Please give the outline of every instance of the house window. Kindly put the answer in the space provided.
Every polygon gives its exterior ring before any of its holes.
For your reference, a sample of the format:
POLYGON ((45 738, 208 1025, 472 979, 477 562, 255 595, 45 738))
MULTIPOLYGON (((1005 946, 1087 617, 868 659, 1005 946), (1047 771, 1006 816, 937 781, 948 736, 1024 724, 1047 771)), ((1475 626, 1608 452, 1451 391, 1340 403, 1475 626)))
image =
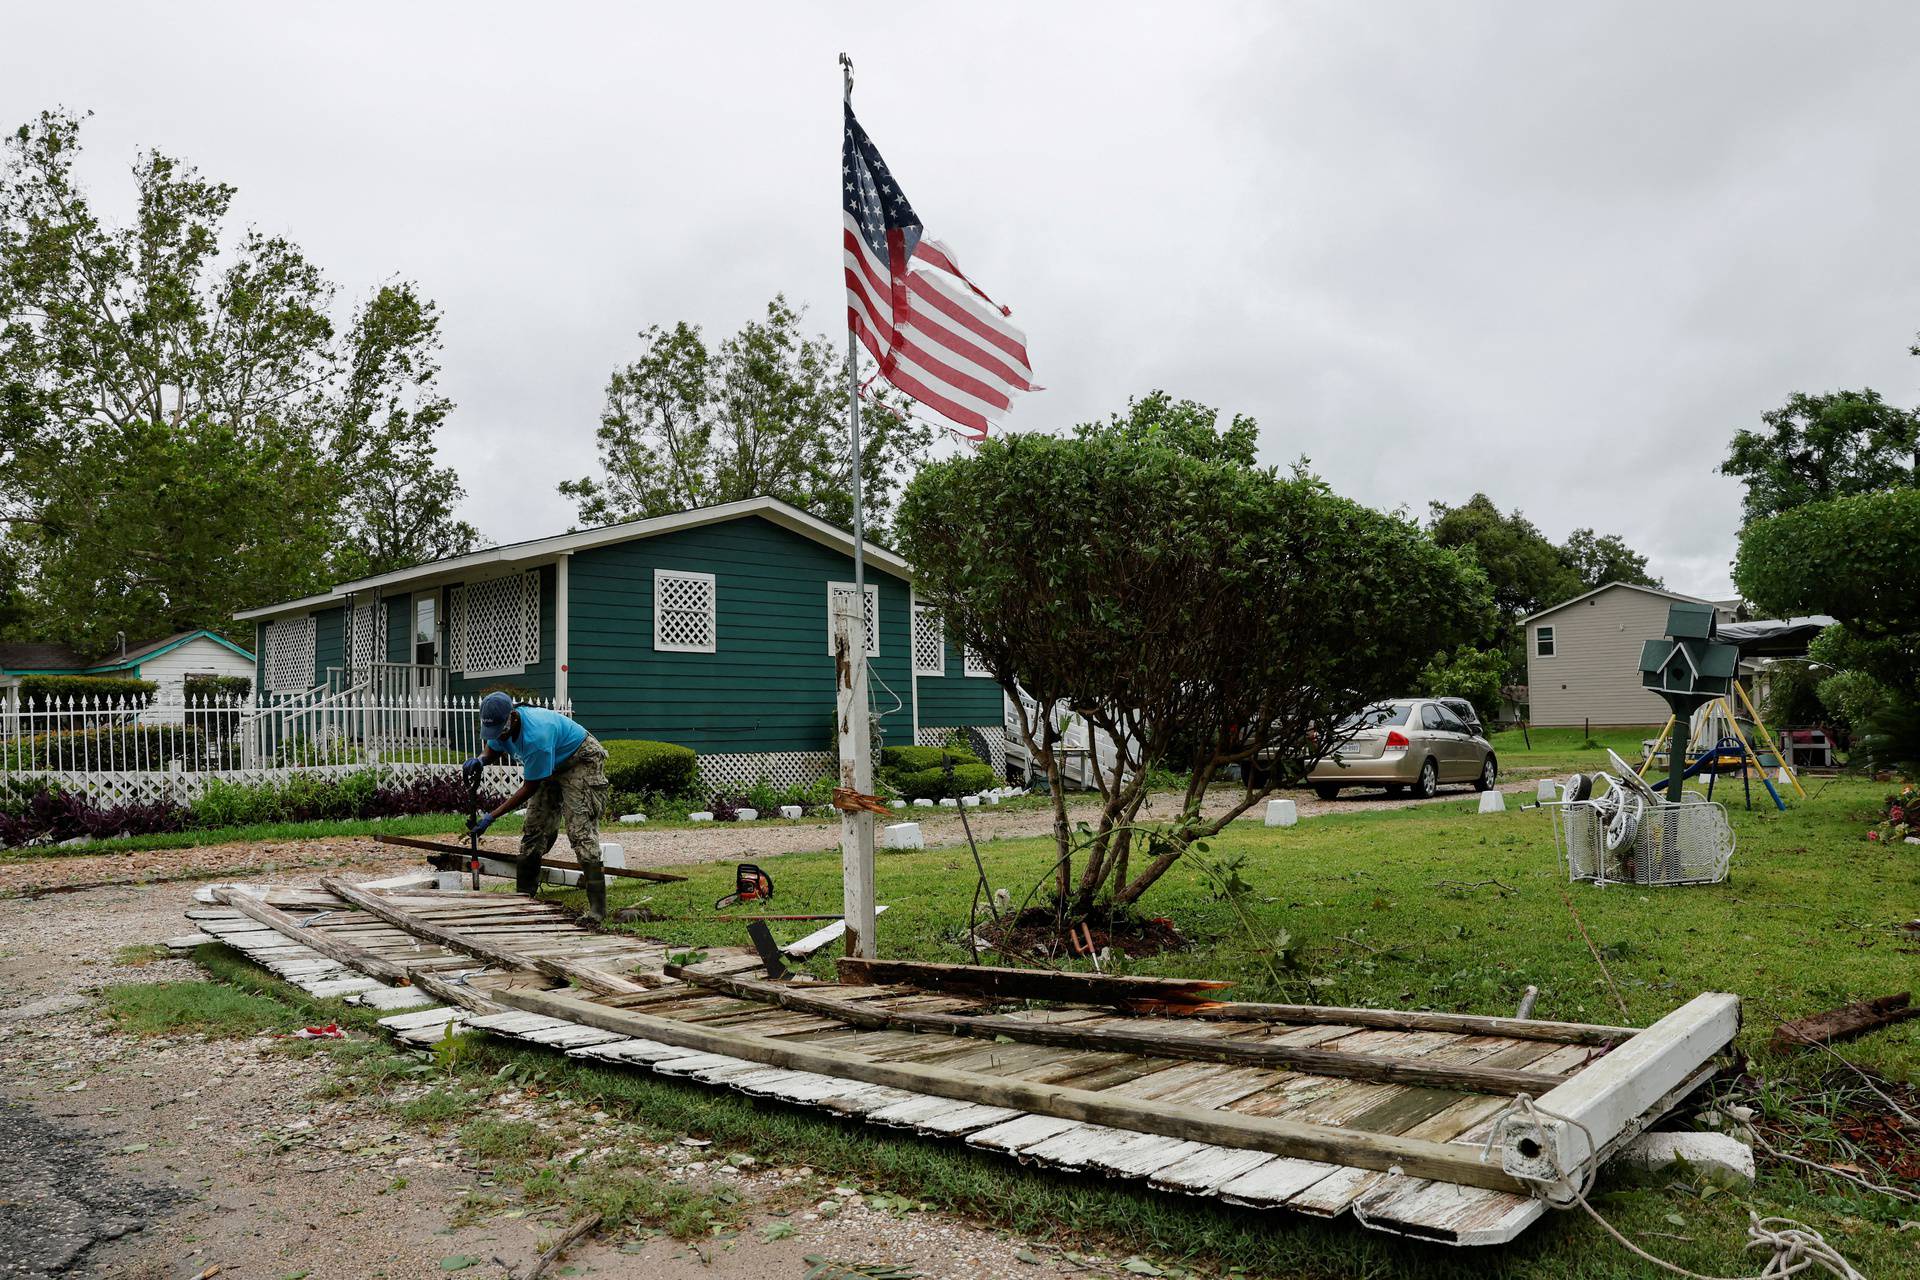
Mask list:
POLYGON ((1536 656, 1543 657, 1552 657, 1555 653, 1555 643, 1554 628, 1550 626, 1537 627, 1535 636, 1536 656))
POLYGON ((356 607, 351 612, 348 662, 349 666, 363 668, 373 663, 384 662, 387 656, 387 612, 383 601, 376 600, 356 607))
POLYGON ((913 648, 914 670, 915 675, 943 677, 945 673, 945 640, 943 619, 935 606, 915 604, 913 612, 913 648))
POLYGON ((302 617, 276 620, 267 625, 264 642, 266 683, 269 691, 279 693, 304 691, 314 685, 315 645, 315 619, 311 614, 302 617))
MULTIPOLYGON (((866 653, 869 658, 880 654, 878 622, 878 590, 875 584, 866 584, 864 618, 866 638, 866 653)), ((834 616, 840 600, 851 598, 854 589, 852 583, 828 582, 828 605, 827 650, 830 655, 833 651, 834 616)))
POLYGON ((470 677, 518 675, 539 661, 539 571, 457 586, 449 594, 450 668, 470 677))
POLYGON ((656 569, 654 575, 654 647, 657 651, 713 653, 717 648, 717 580, 713 574, 656 569))
POLYGON ((992 678, 992 673, 982 657, 969 648, 964 650, 964 674, 968 677, 981 677, 992 678))

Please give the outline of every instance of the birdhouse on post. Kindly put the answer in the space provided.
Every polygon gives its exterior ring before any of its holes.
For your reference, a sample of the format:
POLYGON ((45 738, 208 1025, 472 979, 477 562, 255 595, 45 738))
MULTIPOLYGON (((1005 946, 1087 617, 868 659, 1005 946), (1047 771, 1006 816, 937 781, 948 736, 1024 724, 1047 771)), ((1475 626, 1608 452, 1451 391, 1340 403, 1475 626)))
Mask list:
POLYGON ((1699 707, 1731 694, 1737 669, 1738 648, 1717 642, 1717 615, 1712 605, 1680 602, 1670 604, 1666 638, 1646 640, 1640 664, 1643 686, 1659 694, 1672 708, 1675 724, 1670 756, 1667 800, 1678 804, 1686 765, 1691 716, 1699 707))

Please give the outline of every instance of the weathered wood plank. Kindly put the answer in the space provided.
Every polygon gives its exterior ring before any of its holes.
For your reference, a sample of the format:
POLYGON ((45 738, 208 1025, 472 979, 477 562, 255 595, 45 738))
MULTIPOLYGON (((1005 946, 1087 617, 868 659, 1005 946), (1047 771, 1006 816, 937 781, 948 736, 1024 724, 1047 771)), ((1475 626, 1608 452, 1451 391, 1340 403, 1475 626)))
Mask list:
POLYGON ((307 927, 283 910, 245 893, 221 888, 216 890, 216 897, 241 913, 299 944, 372 977, 395 981, 407 981, 408 973, 405 968, 388 962, 362 947, 319 929, 307 927))
POLYGON ((1183 1005, 1211 1003, 1205 993, 1234 985, 1223 981, 1089 974, 910 961, 843 957, 838 962, 843 982, 858 984, 900 984, 1000 998, 1053 1000, 1125 1006, 1137 1003, 1183 1005))
POLYGON ((1771 1038, 1770 1045, 1777 1052, 1812 1044, 1823 1044, 1857 1035, 1869 1030, 1920 1015, 1920 1007, 1911 1006, 1911 992, 1900 993, 1856 1002, 1817 1014, 1779 1024, 1771 1038))
POLYGON ((1633 1028, 1502 1017, 1379 1009, 1345 1008, 1269 1003, 1221 1002, 1183 1016, 1205 1019, 1268 1021, 1288 1023, 1335 1023, 1395 1030, 1427 1030, 1595 1045, 1619 1044, 1639 1033, 1633 1028))
POLYGON ((613 993, 634 993, 646 990, 642 985, 568 961, 529 956, 494 943, 420 920, 380 899, 378 895, 365 893, 337 879, 322 879, 322 885, 337 896, 407 932, 509 967, 534 970, 597 991, 613 993))
POLYGON ((552 992, 501 991, 496 998, 511 1006, 707 1052, 1010 1109, 1157 1133, 1175 1138, 1369 1168, 1402 1168, 1413 1174, 1508 1190, 1525 1190, 1513 1176, 1482 1163, 1473 1152, 1444 1144, 1261 1118, 1116 1095, 1114 1091, 1095 1092, 1035 1084, 1010 1078, 879 1060, 843 1049, 823 1050, 805 1045, 679 1023, 552 992))
MULTIPOLYGON (((1297 1070, 1321 1075, 1476 1092, 1543 1093, 1563 1082, 1563 1077, 1496 1067, 1438 1064, 1385 1054, 1318 1049, 1208 1035, 1129 1031, 1116 1027, 1112 1018, 1095 1028, 1076 1022, 1035 1021, 1011 1016, 943 1014, 851 1003, 807 992, 804 988, 758 980, 722 977, 669 965, 666 973, 695 984, 798 1011, 839 1018, 851 1025, 875 1028, 905 1028, 1065 1048, 1297 1070)), ((1381 1032, 1350 1036, 1346 1043, 1381 1032)), ((1427 1032, 1428 1036, 1450 1037, 1452 1033, 1427 1032)))

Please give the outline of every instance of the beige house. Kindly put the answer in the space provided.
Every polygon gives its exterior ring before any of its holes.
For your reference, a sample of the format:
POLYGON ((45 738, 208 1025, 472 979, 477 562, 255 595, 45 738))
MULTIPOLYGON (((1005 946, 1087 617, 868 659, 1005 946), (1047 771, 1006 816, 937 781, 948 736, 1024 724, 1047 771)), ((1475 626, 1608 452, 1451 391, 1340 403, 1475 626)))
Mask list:
POLYGON ((1531 724, 1542 726, 1591 725, 1659 725, 1670 713, 1665 701, 1642 687, 1639 665, 1644 640, 1665 635, 1668 606, 1675 601, 1714 605, 1724 623, 1735 616, 1730 605, 1663 590, 1622 583, 1610 583, 1529 617, 1525 622, 1528 663, 1531 724))

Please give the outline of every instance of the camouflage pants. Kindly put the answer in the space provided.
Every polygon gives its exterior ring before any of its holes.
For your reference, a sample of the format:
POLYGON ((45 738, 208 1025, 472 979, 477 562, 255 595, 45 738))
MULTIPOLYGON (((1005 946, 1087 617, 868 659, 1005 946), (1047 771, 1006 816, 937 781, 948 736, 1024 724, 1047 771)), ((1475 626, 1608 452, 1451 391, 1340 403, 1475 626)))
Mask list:
POLYGON ((598 825, 607 805, 611 786, 603 769, 606 753, 604 747, 590 733, 574 752, 551 776, 540 782, 530 801, 519 847, 523 865, 529 862, 537 866, 554 844, 563 825, 581 867, 598 879, 602 874, 598 825))

